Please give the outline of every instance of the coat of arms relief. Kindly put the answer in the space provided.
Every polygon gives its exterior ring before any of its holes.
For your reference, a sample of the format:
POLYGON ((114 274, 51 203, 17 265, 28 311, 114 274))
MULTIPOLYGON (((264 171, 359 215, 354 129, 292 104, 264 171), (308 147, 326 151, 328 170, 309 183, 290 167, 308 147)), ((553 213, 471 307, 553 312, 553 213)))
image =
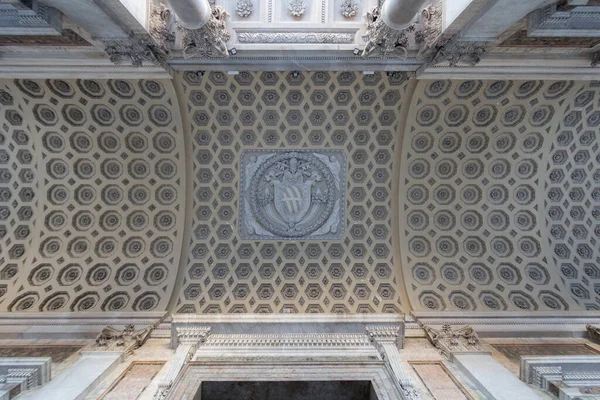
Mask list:
POLYGON ((242 177, 242 187, 240 232, 242 239, 340 239, 344 232, 344 195, 346 167, 346 158, 343 150, 308 151, 304 150, 282 151, 260 150, 247 150, 242 155, 241 163, 242 177))

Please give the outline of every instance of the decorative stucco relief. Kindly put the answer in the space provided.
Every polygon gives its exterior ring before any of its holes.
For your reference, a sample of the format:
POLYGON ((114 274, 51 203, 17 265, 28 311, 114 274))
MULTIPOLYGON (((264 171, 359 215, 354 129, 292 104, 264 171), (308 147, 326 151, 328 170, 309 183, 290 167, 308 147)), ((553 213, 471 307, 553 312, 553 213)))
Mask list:
POLYGON ((344 151, 311 151, 301 150, 272 152, 257 150, 247 150, 241 155, 240 234, 243 239, 271 239, 275 240, 300 239, 340 239, 344 234, 346 165, 346 157, 344 151))

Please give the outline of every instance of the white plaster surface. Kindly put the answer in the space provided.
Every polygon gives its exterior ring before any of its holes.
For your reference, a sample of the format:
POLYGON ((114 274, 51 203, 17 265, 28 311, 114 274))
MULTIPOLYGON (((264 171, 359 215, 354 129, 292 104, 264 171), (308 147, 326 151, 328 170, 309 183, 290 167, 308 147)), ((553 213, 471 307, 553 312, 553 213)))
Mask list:
MULTIPOLYGON (((174 351, 170 347, 170 343, 169 339, 150 339, 140 348, 134 351, 134 353, 113 366, 107 374, 95 388, 86 395, 85 400, 96 400, 102 397, 110 387, 124 372, 130 366, 132 362, 158 362, 162 361, 166 362, 172 359, 174 355, 174 351)), ((137 400, 152 400, 157 388, 158 383, 166 373, 168 368, 163 367, 146 388, 140 395, 137 400)))
POLYGON ((518 379, 498 362, 489 354, 482 353, 476 354, 459 354, 453 354, 454 361, 465 374, 471 378, 481 391, 485 394, 487 399, 494 400, 537 400, 541 398, 530 388, 524 383, 518 379))

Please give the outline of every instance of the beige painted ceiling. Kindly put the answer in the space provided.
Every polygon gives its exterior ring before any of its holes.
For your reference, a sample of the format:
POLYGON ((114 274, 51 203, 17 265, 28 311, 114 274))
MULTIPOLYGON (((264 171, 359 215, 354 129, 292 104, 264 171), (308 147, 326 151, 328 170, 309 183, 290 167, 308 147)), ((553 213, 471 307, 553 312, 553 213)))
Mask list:
POLYGON ((348 72, 204 74, 178 73, 172 81, 126 80, 1 80, 0 107, 0 309, 4 311, 169 311, 194 313, 325 312, 407 312, 411 310, 566 310, 597 309, 600 305, 600 141, 598 137, 600 86, 596 82, 486 81, 406 81, 405 76, 348 72), (240 160, 245 149, 279 150, 342 150, 347 158, 344 231, 340 239, 248 240, 240 236, 241 173, 240 160))

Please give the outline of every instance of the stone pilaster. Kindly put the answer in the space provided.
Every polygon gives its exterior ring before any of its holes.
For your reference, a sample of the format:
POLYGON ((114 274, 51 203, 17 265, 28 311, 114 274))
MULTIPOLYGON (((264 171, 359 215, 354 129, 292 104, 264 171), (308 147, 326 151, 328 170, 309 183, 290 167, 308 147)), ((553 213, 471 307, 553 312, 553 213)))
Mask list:
POLYGON ((406 373, 402 365, 399 350, 403 345, 404 330, 402 325, 393 325, 391 326, 370 326, 366 327, 366 332, 374 346, 376 347, 382 359, 385 363, 392 376, 394 377, 396 383, 400 388, 406 400, 417 400, 421 398, 418 393, 414 388, 413 382, 406 373))
POLYGON ((210 327, 186 326, 176 327, 178 340, 178 345, 173 359, 169 363, 166 375, 161 380, 158 385, 158 390, 154 396, 154 400, 161 400, 166 399, 170 392, 174 382, 184 367, 193 357, 199 345, 205 342, 211 331, 210 327))

